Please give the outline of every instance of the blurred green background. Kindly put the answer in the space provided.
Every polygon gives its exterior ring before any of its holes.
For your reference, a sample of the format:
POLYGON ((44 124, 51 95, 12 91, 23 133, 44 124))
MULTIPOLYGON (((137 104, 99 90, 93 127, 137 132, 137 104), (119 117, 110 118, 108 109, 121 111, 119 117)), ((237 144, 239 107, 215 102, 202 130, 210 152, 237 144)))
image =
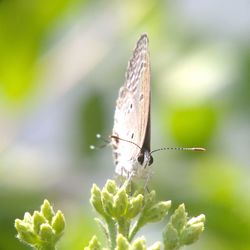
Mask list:
MULTIPOLYGON (((111 148, 94 151, 89 150, 89 144, 99 144, 95 137, 96 132, 108 137, 112 129, 114 107, 119 88, 123 83, 126 66, 136 42, 142 32, 147 32, 150 40, 152 79, 152 149, 168 146, 199 146, 208 148, 206 153, 164 151, 154 154, 155 171, 150 188, 158 191, 159 199, 172 200, 174 208, 183 201, 191 215, 205 214, 207 218, 205 232, 197 243, 186 249, 218 249, 223 250, 250 249, 250 212, 249 152, 250 138, 249 122, 250 92, 250 25, 249 4, 245 1, 207 1, 190 0, 162 1, 92 1, 66 0, 45 1, 0 0, 0 227, 0 249, 29 249, 15 240, 14 219, 23 217, 24 212, 38 209, 46 197, 57 209, 61 209, 66 216, 67 226, 65 234, 58 249, 83 249, 93 234, 102 235, 93 219, 95 215, 89 204, 90 188, 94 182, 101 186, 114 175, 111 148)), ((161 238, 162 226, 149 226, 144 233, 149 244, 161 238)))

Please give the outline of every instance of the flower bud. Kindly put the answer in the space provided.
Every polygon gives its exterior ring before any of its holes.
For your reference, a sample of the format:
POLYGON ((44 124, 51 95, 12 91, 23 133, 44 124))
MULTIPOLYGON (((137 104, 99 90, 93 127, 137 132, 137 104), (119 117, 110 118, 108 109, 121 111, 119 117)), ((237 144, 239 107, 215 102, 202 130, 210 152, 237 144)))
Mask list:
POLYGON ((33 215, 33 228, 35 233, 39 233, 41 224, 42 224, 46 223, 46 219, 44 217, 40 212, 36 211, 35 211, 33 215))
POLYGON ((40 232, 39 233, 41 240, 45 241, 46 242, 52 242, 54 237, 54 235, 52 227, 48 224, 42 224, 40 228, 40 232))
POLYGON ((65 226, 65 220, 64 216, 60 210, 59 209, 54 217, 53 216, 52 223, 52 228, 55 230, 56 234, 60 235, 64 230, 65 226))
POLYGON ((171 223, 168 223, 164 231, 163 230, 163 235, 164 249, 167 250, 178 249, 179 241, 179 236, 177 231, 173 226, 171 223))
POLYGON ((144 210, 142 215, 144 224, 151 222, 155 222, 159 221, 165 217, 171 205, 171 201, 161 201, 163 202, 159 202, 148 209, 144 210))
POLYGON ((16 219, 15 222, 15 227, 18 233, 17 238, 21 240, 22 241, 26 242, 28 244, 33 244, 37 241, 37 237, 33 232, 30 225, 29 224, 22 221, 18 219, 16 219))
POLYGON ((97 237, 94 235, 90 241, 88 246, 83 249, 86 250, 101 250, 101 246, 98 240, 97 241, 97 237))
POLYGON ((29 212, 25 212, 23 221, 27 223, 32 223, 32 217, 30 213, 29 212))
POLYGON ((128 203, 128 197, 124 188, 121 188, 114 197, 114 211, 116 216, 114 217, 118 218, 124 215, 127 209, 128 203))
POLYGON ((108 192, 112 194, 116 194, 117 190, 118 189, 116 184, 115 181, 112 180, 108 180, 105 185, 103 189, 103 191, 106 190, 108 192))
POLYGON ((137 239, 132 243, 132 249, 135 250, 146 250, 145 239, 144 237, 141 237, 137 239))
POLYGON ((143 195, 140 194, 135 197, 130 198, 127 211, 126 214, 127 217, 131 219, 137 216, 139 212, 140 212, 143 206, 143 195))
POLYGON ((187 213, 185 211, 185 205, 183 204, 181 204, 175 211, 173 215, 171 217, 171 223, 176 230, 180 233, 183 229, 185 226, 187 222, 187 213))
POLYGON ((106 191, 108 190, 103 190, 102 193, 102 202, 105 213, 106 213, 111 216, 114 217, 115 215, 114 206, 113 195, 108 192, 106 191))
POLYGON ((54 213, 53 209, 48 200, 44 200, 44 202, 42 206, 41 207, 41 211, 43 216, 50 222, 51 222, 53 215, 54 217, 54 213))
POLYGON ((91 191, 91 196, 90 201, 92 205, 98 213, 104 216, 106 215, 106 214, 103 207, 102 199, 102 195, 100 190, 98 186, 94 184, 93 185, 91 191))
POLYGON ((118 234, 116 239, 117 247, 116 246, 115 250, 129 250, 130 248, 128 240, 121 234, 118 234))
POLYGON ((181 240, 182 244, 189 245, 187 244, 192 244, 194 242, 198 240, 200 235, 204 229, 204 225, 203 223, 199 223, 199 224, 192 225, 192 226, 185 229, 181 235, 181 240))

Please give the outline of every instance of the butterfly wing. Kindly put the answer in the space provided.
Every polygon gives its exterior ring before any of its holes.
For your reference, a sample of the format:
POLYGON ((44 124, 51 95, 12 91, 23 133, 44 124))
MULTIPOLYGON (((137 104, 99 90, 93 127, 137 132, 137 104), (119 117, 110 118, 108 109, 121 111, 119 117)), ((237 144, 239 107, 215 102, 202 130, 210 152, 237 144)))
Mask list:
POLYGON ((128 64, 124 85, 120 88, 116 106, 114 120, 113 135, 119 138, 112 138, 113 151, 116 168, 116 172, 121 175, 124 175, 131 172, 135 163, 137 162, 137 158, 142 148, 150 151, 150 68, 148 46, 148 38, 146 34, 143 34, 138 41, 133 53, 133 55, 128 64))

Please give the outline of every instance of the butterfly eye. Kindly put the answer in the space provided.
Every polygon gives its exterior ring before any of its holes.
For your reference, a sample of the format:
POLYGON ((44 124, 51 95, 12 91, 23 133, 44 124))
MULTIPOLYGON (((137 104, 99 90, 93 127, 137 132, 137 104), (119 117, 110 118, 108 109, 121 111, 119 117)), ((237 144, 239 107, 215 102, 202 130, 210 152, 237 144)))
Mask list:
POLYGON ((140 153, 140 154, 137 159, 137 160, 142 166, 144 159, 144 154, 140 153))
POLYGON ((153 162, 153 158, 150 154, 149 167, 153 162))

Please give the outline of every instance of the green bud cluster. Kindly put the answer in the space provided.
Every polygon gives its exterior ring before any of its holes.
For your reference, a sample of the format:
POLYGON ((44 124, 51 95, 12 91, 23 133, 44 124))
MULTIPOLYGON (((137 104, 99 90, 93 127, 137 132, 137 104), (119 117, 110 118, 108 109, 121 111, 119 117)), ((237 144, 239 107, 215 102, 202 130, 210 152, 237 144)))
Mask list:
POLYGON ((184 204, 181 204, 175 211, 173 215, 170 218, 170 220, 165 229, 163 233, 164 247, 165 250, 173 250, 178 249, 183 246, 191 244, 198 240, 200 235, 204 231, 205 215, 202 214, 196 217, 191 217, 193 218, 189 219, 187 213, 185 212, 185 208, 184 204))
MULTIPOLYGON (((117 250, 133 250, 160 249, 162 244, 165 250, 176 250, 185 245, 191 244, 197 240, 204 229, 205 216, 201 215, 189 219, 183 203, 175 210, 163 232, 163 244, 157 242, 150 247, 146 247, 145 239, 142 237, 135 239, 134 238, 138 231, 144 226, 149 223, 158 222, 165 218, 171 206, 171 201, 157 201, 155 191, 148 192, 144 189, 140 194, 138 190, 134 193, 131 192, 130 183, 126 182, 119 188, 114 181, 108 180, 106 184, 102 190, 94 184, 92 188, 90 202, 97 212, 102 216, 103 220, 96 218, 96 220, 100 225, 105 233, 109 243, 108 249, 117 250)), ((85 250, 96 250, 103 249, 95 236, 94 236, 85 250)))
MULTIPOLYGON (((157 201, 155 191, 149 192, 145 190, 132 192, 131 187, 132 183, 127 181, 119 188, 114 181, 108 180, 102 191, 95 183, 92 187, 90 201, 93 207, 100 215, 101 219, 95 218, 103 230, 108 242, 108 248, 102 247, 96 236, 93 236, 85 250, 144 250, 148 249, 153 250, 160 250, 162 245, 167 250, 178 250, 183 246, 191 244, 198 240, 204 229, 205 217, 203 214, 196 217, 189 218, 183 203, 177 208, 171 216, 163 232, 163 243, 157 242, 147 248, 144 236, 135 239, 135 236, 140 229, 147 224, 161 221, 165 218, 171 206, 171 201, 157 201)), ((58 241, 64 232, 65 224, 64 216, 60 210, 55 213, 49 202, 45 200, 39 211, 35 211, 32 216, 29 212, 25 212, 23 220, 15 219, 15 227, 18 233, 17 238, 34 249, 43 250, 56 250, 55 246, 58 241)))
POLYGON ((120 189, 117 186, 115 182, 116 181, 108 180, 106 184, 102 190, 101 190, 94 184, 91 191, 91 196, 90 201, 92 205, 95 209, 103 218, 110 217, 117 220, 121 218, 125 217, 129 220, 137 216, 142 209, 143 205, 143 194, 138 194, 135 196, 129 196, 126 189, 128 185, 124 184, 120 189))
POLYGON ((111 249, 128 249, 144 249, 143 241, 135 241, 130 247, 129 245, 140 228, 149 223, 157 222, 163 219, 166 215, 171 205, 171 201, 165 201, 157 202, 155 196, 156 196, 154 191, 148 193, 146 190, 146 194, 138 193, 131 194, 128 182, 126 182, 121 187, 117 187, 115 181, 109 180, 101 191, 95 184, 92 186, 90 202, 95 209, 103 218, 104 222, 98 219, 97 220, 107 236, 111 249), (136 242, 142 247, 135 248, 132 246, 136 242), (120 242, 120 247, 118 248, 118 242, 120 242))
POLYGON ((55 213, 52 207, 46 199, 41 207, 40 211, 35 211, 32 216, 30 213, 26 212, 24 216, 23 220, 17 219, 15 221, 15 227, 18 233, 17 236, 18 239, 28 245, 36 249, 45 250, 50 250, 55 249, 55 245, 62 235, 65 227, 65 221, 64 216, 60 210, 55 213))

